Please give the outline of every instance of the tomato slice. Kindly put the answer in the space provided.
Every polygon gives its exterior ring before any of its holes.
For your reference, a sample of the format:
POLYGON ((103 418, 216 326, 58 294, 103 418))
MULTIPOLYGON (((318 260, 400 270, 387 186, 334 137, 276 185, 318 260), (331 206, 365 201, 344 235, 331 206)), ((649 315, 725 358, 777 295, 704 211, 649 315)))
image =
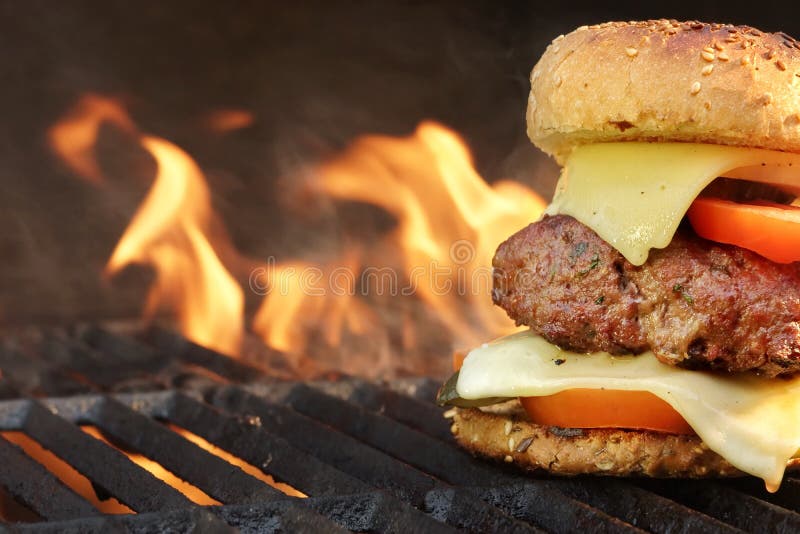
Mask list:
POLYGON ((535 397, 521 397, 520 401, 531 419, 534 423, 565 428, 617 428, 649 430, 678 434, 694 434, 693 430, 680 414, 667 403, 650 392, 596 389, 570 389, 549 396, 535 397))
POLYGON ((753 251, 775 262, 784 263, 800 261, 800 207, 763 201, 748 203, 739 203, 723 199, 702 197, 696 199, 689 208, 687 215, 696 233, 702 237, 717 242, 731 244, 753 251))

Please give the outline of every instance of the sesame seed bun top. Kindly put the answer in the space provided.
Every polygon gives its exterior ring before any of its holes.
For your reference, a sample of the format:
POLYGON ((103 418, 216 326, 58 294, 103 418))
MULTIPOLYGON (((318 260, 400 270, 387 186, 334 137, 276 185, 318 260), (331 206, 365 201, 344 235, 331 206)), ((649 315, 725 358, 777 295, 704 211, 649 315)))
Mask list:
POLYGON ((751 27, 668 20, 637 22, 613 22, 580 28, 553 41, 531 73, 531 89, 527 114, 528 135, 536 145, 562 163, 575 145, 601 142, 645 140, 712 143, 773 149, 800 153, 800 43, 784 33, 765 33, 751 27))

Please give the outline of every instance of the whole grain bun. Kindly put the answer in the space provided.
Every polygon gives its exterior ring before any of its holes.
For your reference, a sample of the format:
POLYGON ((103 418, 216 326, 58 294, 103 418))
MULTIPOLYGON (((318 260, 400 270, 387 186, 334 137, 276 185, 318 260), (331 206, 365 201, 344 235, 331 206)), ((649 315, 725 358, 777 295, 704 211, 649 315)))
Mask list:
POLYGON ((741 472, 711 450, 696 436, 676 435, 653 432, 610 429, 565 429, 543 426, 530 422, 518 401, 511 401, 504 404, 482 409, 455 409, 449 413, 453 418, 452 432, 459 443, 474 454, 513 464, 528 471, 543 471, 564 475, 593 474, 621 476, 677 477, 685 478, 743 476, 741 472))
POLYGON ((783 33, 765 33, 747 26, 657 20, 638 22, 615 22, 580 28, 553 41, 533 70, 527 117, 529 138, 539 147, 562 163, 574 146, 587 143, 644 140, 712 143, 800 152, 800 43, 783 33))

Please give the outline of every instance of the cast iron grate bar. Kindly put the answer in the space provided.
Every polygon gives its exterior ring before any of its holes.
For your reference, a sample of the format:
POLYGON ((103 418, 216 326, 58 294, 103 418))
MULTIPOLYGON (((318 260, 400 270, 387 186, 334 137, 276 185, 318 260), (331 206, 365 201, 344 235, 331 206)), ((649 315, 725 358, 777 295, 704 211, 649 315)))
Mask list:
POLYGON ((125 455, 90 436, 66 420, 54 414, 37 401, 23 401, 19 404, 18 425, 2 428, 6 430, 20 430, 65 461, 89 479, 92 483, 134 510, 141 512, 190 507, 192 503, 182 494, 129 460, 125 455))
MULTIPOLYGON (((725 530, 726 525, 710 517, 630 484, 610 480, 604 481, 611 490, 580 493, 576 498, 573 480, 559 480, 554 482, 540 481, 540 485, 559 484, 556 488, 572 498, 592 505, 596 518, 614 517, 659 531, 688 529, 701 527, 706 530, 725 530), (665 510, 670 513, 648 512, 648 509, 665 510), (561 491, 572 488, 572 494, 561 491)), ((336 403, 320 400, 326 395, 304 385, 294 386, 286 397, 293 407, 308 410, 307 414, 318 417, 322 414, 324 422, 340 429, 344 428, 368 443, 389 443, 362 431, 362 422, 372 419, 368 424, 369 429, 379 429, 395 436, 398 443, 414 443, 416 432, 393 421, 386 421, 383 415, 369 414, 341 399, 336 403), (385 430, 392 425, 396 427, 393 431, 385 430), (401 435, 405 427, 406 435, 401 435), (325 412, 325 407, 332 411, 325 412)), ((460 485, 483 485, 471 481, 463 482, 456 480, 469 471, 472 458, 468 457, 461 465, 451 465, 443 478, 447 479, 450 473, 458 473, 452 476, 460 485)), ((452 452, 461 452, 450 445, 446 446, 452 456, 447 459, 458 463, 457 455, 452 452)), ((429 412, 428 417, 436 417, 441 423, 442 415, 440 409, 437 415, 429 412)), ((422 440, 425 444, 419 446, 431 451, 430 440, 422 440)), ((527 480, 515 475, 506 475, 518 481, 527 480)), ((480 475, 472 475, 479 479, 486 479, 480 475)), ((433 426, 435 422, 431 421, 426 425, 433 426)), ((407 456, 400 456, 406 461, 407 456)))
POLYGON ((800 514, 775 505, 714 481, 698 481, 692 485, 677 484, 672 480, 666 480, 657 487, 648 483, 653 490, 670 498, 683 503, 727 523, 747 531, 762 530, 772 532, 800 532, 800 514))
POLYGON ((439 483, 436 479, 378 451, 351 437, 323 425, 318 422, 287 407, 271 403, 235 387, 226 387, 219 390, 213 397, 212 402, 226 411, 253 414, 259 417, 262 424, 297 447, 333 466, 377 488, 384 489, 402 500, 421 506, 427 492, 439 483))
MULTIPOLYGON (((599 479, 592 477, 583 477, 576 479, 554 479, 542 482, 559 490, 577 500, 588 504, 624 521, 653 532, 738 532, 738 530, 699 511, 634 485, 631 481, 614 479, 599 479)), ((691 484, 697 481, 687 481, 691 484)))
MULTIPOLYGON (((344 492, 360 493, 374 491, 374 488, 327 464, 297 448, 281 438, 261 429, 261 421, 250 417, 238 419, 223 415, 207 405, 180 394, 175 394, 169 398, 161 417, 197 434, 218 446, 255 465, 260 466, 280 481, 284 481, 307 494, 315 496, 328 496, 339 495, 344 492)), ((401 523, 416 522, 425 525, 429 529, 436 527, 436 522, 400 501, 386 500, 382 514, 392 521, 401 523)))
POLYGON ((329 425, 401 460, 452 484, 477 486, 489 484, 495 485, 513 483, 525 480, 521 476, 507 472, 475 459, 467 453, 444 442, 401 424, 385 416, 371 412, 303 384, 299 384, 292 388, 284 401, 295 410, 329 425))
POLYGON ((767 494, 754 479, 727 481, 689 481, 531 478, 473 458, 455 446, 442 411, 431 402, 438 384, 429 378, 380 384, 350 378, 310 384, 281 382, 250 366, 194 344, 167 330, 154 329, 138 339, 99 328, 85 328, 4 340, 0 346, 0 397, 86 393, 90 395, 42 400, 0 401, 0 429, 22 431, 85 475, 101 493, 111 495, 142 514, 120 517, 102 515, 13 444, 0 439, 0 483, 9 495, 49 522, 11 526, 18 531, 45 532, 159 531, 171 528, 215 532, 231 526, 247 530, 335 531, 339 529, 385 532, 472 530, 522 532, 570 532, 584 530, 603 532, 727 532, 768 530, 791 532, 800 530, 800 481, 789 476, 778 494, 767 494), (95 425, 117 446, 143 454, 224 504, 203 509, 130 461, 124 454, 81 431, 79 424, 95 425), (286 496, 188 440, 166 424, 183 428, 308 494, 308 500, 286 496), (187 384, 186 394, 173 389, 176 384, 187 384), (151 393, 106 394, 128 390, 151 393))
POLYGON ((454 441, 448 425, 443 425, 441 419, 442 409, 431 403, 419 400, 389 389, 366 382, 359 382, 354 389, 348 400, 372 411, 384 414, 399 422, 445 441, 454 441))
MULTIPOLYGON (((89 534, 124 533, 189 532, 196 534, 234 533, 238 531, 209 510, 198 508, 191 509, 132 515, 108 515, 100 517, 51 523, 18 524, 14 525, 14 531, 23 534, 89 534)), ((275 526, 279 526, 281 521, 276 521, 275 526)), ((276 527, 274 531, 281 530, 276 527)))
POLYGON ((99 513, 91 504, 75 493, 42 466, 27 455, 17 446, 0 437, 0 483, 13 498, 45 520, 63 520, 98 515, 99 513))
POLYGON ((310 495, 334 495, 344 493, 357 493, 371 490, 368 486, 292 446, 284 440, 265 430, 256 418, 237 418, 225 415, 211 407, 180 394, 175 394, 169 398, 161 417, 201 437, 225 450, 266 471, 279 481, 283 481, 310 495))
POLYGON ((571 498, 553 489, 538 483, 526 483, 517 485, 488 488, 470 489, 484 500, 516 517, 537 525, 550 532, 558 533, 587 532, 610 534, 628 532, 636 532, 640 530, 585 503, 571 498))
POLYGON ((238 467, 200 448, 164 426, 108 397, 102 397, 89 411, 86 423, 92 423, 117 442, 157 462, 176 475, 197 487, 203 488, 206 493, 221 502, 246 504, 266 501, 278 498, 283 494, 244 472, 238 467))
MULTIPOLYGON (((270 378, 260 369, 226 356, 202 346, 198 345, 171 331, 156 327, 152 327, 143 338, 156 350, 164 354, 169 354, 185 363, 201 367, 231 382, 241 384, 261 380, 275 380, 270 378)), ((106 331, 96 330, 94 334, 108 338, 115 335, 106 331)))

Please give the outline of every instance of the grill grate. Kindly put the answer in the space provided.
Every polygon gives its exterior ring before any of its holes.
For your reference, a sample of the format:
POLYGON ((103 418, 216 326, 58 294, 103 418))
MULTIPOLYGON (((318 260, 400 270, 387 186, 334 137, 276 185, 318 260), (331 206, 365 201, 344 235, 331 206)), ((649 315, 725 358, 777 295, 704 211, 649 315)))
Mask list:
POLYGON ((688 481, 531 478, 473 458, 455 446, 441 410, 431 403, 436 384, 428 379, 405 380, 390 386, 353 379, 301 383, 276 380, 251 367, 195 345, 170 332, 157 329, 137 338, 95 328, 27 333, 5 338, 0 348, 0 431, 21 431, 89 478, 99 497, 112 496, 138 513, 126 515, 104 515, 10 441, 0 437, 0 487, 41 521, 0 525, 19 532, 194 531, 321 531, 432 532, 457 530, 525 532, 590 530, 594 532, 677 532, 800 531, 800 479, 788 477, 778 494, 767 494, 753 478, 728 481, 688 481), (306 499, 288 496, 177 433, 176 427, 190 432, 310 496, 306 499), (128 458, 121 450, 142 454, 223 504, 202 507, 128 458), (114 448, 81 430, 82 424, 96 427, 114 444, 114 448))

